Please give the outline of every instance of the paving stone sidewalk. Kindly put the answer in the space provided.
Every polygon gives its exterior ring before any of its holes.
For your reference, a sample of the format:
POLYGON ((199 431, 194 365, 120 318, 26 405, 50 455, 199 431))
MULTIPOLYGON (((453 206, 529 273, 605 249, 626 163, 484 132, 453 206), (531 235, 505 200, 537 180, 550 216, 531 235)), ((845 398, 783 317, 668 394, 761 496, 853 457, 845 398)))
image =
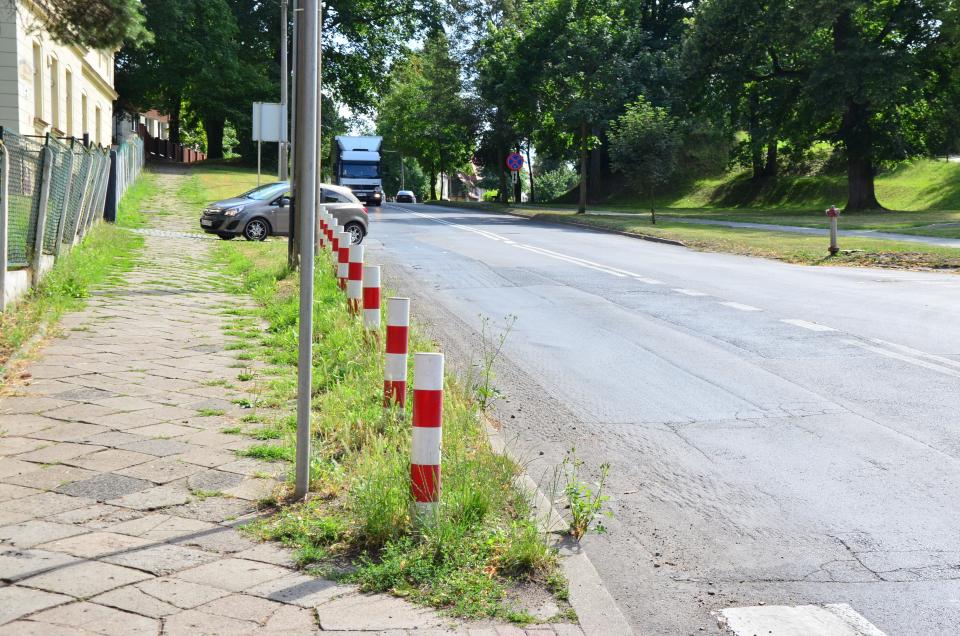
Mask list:
MULTIPOLYGON (((196 230, 177 219, 158 217, 156 226, 168 232, 146 232, 142 262, 118 284, 95 293, 83 311, 65 317, 58 332, 25 369, 24 378, 6 387, 0 401, 0 635, 125 634, 337 634, 376 633, 388 635, 456 633, 480 636, 583 634, 575 625, 552 625, 524 629, 498 624, 463 624, 389 596, 359 594, 354 587, 306 576, 295 569, 289 551, 275 544, 257 543, 237 528, 257 516, 256 501, 272 492, 289 467, 240 457, 234 452, 255 442, 222 432, 247 412, 233 402, 249 394, 213 384, 215 380, 234 380, 242 367, 222 330, 229 320, 221 310, 237 304, 237 297, 225 294, 210 254, 213 243, 177 234, 196 230)), ((184 175, 169 169, 159 174, 168 197, 184 175)))

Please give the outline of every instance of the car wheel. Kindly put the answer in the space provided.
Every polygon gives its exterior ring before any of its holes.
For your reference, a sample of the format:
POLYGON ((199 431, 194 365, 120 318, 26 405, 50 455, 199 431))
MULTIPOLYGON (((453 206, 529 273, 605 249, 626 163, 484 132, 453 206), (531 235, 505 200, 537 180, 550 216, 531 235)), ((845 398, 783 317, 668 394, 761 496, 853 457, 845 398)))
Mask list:
POLYGON ((261 218, 254 218, 247 223, 243 231, 244 238, 249 241, 263 241, 270 235, 270 227, 266 220, 261 218))
POLYGON ((235 236, 236 235, 224 233, 218 233, 217 235, 220 239, 225 240, 232 240, 235 236))
POLYGON ((344 230, 350 234, 351 241, 349 242, 353 245, 360 244, 363 240, 365 234, 362 225, 354 222, 353 223, 349 223, 345 226, 344 230))

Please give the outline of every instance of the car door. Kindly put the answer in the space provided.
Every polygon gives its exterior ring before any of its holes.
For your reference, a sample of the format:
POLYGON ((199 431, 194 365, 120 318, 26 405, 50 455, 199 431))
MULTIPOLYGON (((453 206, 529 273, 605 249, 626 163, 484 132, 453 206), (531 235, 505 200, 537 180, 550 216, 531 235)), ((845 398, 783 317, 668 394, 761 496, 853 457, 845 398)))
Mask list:
POLYGON ((272 228, 275 235, 288 235, 290 224, 290 192, 286 192, 284 195, 270 203, 270 216, 269 220, 272 228))
POLYGON ((335 191, 324 188, 322 191, 321 203, 326 206, 328 212, 332 214, 339 224, 343 225, 342 210, 348 202, 345 198, 335 191))

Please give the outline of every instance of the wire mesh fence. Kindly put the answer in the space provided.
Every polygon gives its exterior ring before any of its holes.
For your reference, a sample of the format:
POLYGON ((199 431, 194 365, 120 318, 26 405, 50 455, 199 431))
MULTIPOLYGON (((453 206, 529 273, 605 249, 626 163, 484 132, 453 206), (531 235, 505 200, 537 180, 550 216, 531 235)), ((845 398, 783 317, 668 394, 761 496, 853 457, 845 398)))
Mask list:
POLYGON ((33 267, 35 280, 39 278, 39 268, 42 255, 57 256, 70 247, 102 218, 109 194, 113 202, 117 202, 140 175, 145 157, 143 141, 137 136, 126 140, 113 150, 100 147, 87 147, 79 139, 29 136, 2 131, 0 137, 0 262, 0 298, 0 311, 4 304, 5 271, 33 267))

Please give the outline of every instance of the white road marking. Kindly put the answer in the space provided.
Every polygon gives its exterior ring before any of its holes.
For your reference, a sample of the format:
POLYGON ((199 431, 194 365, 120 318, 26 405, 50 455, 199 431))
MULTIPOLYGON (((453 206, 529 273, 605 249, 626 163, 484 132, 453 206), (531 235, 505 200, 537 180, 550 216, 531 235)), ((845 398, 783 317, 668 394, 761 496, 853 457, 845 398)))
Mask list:
POLYGON ((757 311, 762 311, 761 309, 750 305, 734 302, 719 302, 723 305, 737 310, 750 312, 757 311))
POLYGON ((622 278, 627 276, 626 275, 610 269, 601 265, 595 264, 571 257, 567 257, 562 255, 528 245, 522 244, 515 244, 516 247, 542 255, 586 268, 598 271, 622 278))
POLYGON ((896 359, 917 366, 955 377, 960 377, 960 370, 955 369, 928 361, 919 356, 915 357, 899 353, 886 349, 868 344, 858 340, 849 339, 844 341, 848 344, 851 344, 889 358, 896 359))
POLYGON ((838 331, 835 329, 827 326, 798 319, 781 319, 782 322, 813 331, 823 332, 838 331))
POLYGON ((688 289, 682 288, 672 288, 674 292, 689 296, 696 297, 709 296, 706 293, 695 290, 688 289))
POLYGON ((960 368, 960 361, 955 360, 932 354, 918 350, 902 345, 878 339, 872 339, 871 341, 879 345, 896 349, 910 355, 932 361, 937 364, 960 368))
POLYGON ((718 623, 737 636, 753 636, 759 634, 773 634, 780 636, 885 636, 885 634, 847 604, 828 604, 823 606, 812 605, 792 606, 763 606, 730 608, 719 611, 718 623))
POLYGON ((634 276, 635 280, 651 285, 664 285, 665 283, 656 279, 638 276, 634 276))

